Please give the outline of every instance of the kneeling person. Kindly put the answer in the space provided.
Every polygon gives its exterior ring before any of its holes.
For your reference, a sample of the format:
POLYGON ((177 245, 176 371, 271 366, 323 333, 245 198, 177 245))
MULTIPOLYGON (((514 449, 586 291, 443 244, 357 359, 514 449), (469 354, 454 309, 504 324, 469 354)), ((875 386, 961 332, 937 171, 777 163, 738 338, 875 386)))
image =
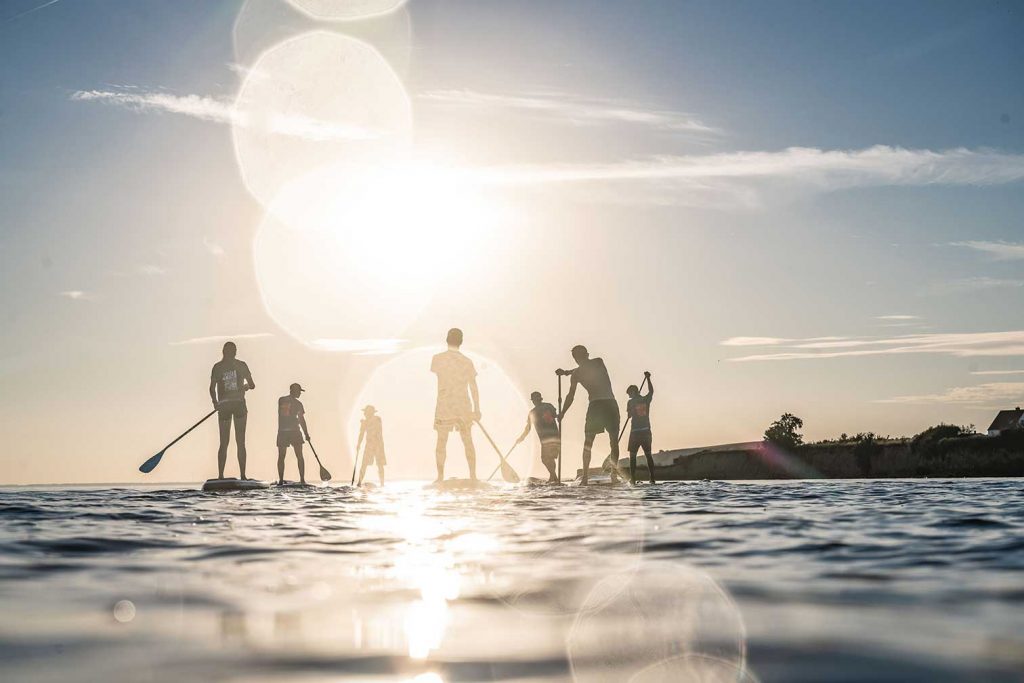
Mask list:
POLYGON ((560 439, 556 408, 549 403, 544 402, 540 392, 533 391, 530 398, 535 407, 530 410, 525 428, 515 443, 517 445, 527 438, 532 426, 536 431, 541 443, 541 461, 549 473, 549 482, 553 483, 558 481, 556 466, 557 461, 560 456, 560 439))
POLYGON ((309 439, 308 429, 305 421, 303 404, 297 399, 304 390, 298 383, 292 383, 290 387, 289 395, 280 397, 278 403, 278 413, 279 423, 277 439, 279 484, 284 484, 284 474, 286 453, 289 446, 293 447, 297 459, 300 483, 305 484, 304 474, 303 441, 309 439))

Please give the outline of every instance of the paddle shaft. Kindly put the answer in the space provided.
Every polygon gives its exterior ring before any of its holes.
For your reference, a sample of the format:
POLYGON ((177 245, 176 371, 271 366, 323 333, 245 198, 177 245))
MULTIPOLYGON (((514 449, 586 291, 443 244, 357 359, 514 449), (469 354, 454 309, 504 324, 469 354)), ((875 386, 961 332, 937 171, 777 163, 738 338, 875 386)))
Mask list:
POLYGON ((160 456, 170 448, 194 430, 211 417, 218 411, 215 407, 211 412, 207 414, 186 430, 157 453, 160 456))
POLYGON ((562 408, 563 404, 562 383, 562 373, 557 373, 558 379, 558 435, 559 451, 557 467, 557 478, 560 484, 562 476, 562 462, 563 458, 562 453, 562 408))
POLYGON ((357 445, 356 455, 354 460, 351 480, 350 485, 354 486, 355 482, 356 472, 358 466, 359 458, 359 449, 357 445))
POLYGON ((331 479, 330 474, 323 465, 317 454, 314 446, 312 441, 307 436, 307 441, 321 470, 321 479, 331 479), (323 475, 327 475, 326 477, 323 475))
POLYGON ((508 463, 498 447, 483 425, 478 421, 475 423, 478 425, 488 441, 492 446, 499 458, 499 469, 503 466, 507 467, 511 470, 513 475, 518 479, 518 475, 515 475, 514 471, 508 463))
MULTIPOLYGON (((499 463, 492 472, 487 479, 489 482, 497 472, 498 472, 502 465, 500 460, 499 463)), ((504 458, 507 462, 507 459, 515 449, 519 442, 518 442, 509 449, 504 458)))

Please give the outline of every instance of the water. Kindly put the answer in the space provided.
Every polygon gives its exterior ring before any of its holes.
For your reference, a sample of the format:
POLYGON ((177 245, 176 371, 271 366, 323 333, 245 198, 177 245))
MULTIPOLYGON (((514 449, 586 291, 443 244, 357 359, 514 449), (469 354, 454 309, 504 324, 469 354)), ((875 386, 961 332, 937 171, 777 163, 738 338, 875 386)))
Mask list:
POLYGON ((484 493, 441 493, 407 482, 368 492, 336 488, 211 494, 180 488, 7 489, 0 491, 0 675, 6 681, 414 681, 421 683, 464 681, 890 681, 1024 681, 1024 480, 754 482, 677 482, 650 488, 500 488, 484 493))

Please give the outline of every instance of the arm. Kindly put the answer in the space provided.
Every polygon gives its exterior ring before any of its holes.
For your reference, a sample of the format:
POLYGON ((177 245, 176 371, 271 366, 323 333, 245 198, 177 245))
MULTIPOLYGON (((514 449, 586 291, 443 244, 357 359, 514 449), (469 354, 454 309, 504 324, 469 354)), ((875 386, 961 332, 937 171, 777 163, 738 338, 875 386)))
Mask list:
POLYGON ((562 411, 559 420, 561 420, 568 411, 573 402, 578 383, 575 374, 571 374, 571 378, 570 387, 568 393, 564 402, 562 411))
POLYGON ((307 425, 305 420, 304 411, 299 415, 299 423, 305 435, 306 441, 310 441, 310 438, 307 425))
POLYGON ((217 386, 215 378, 212 375, 211 378, 209 388, 209 394, 214 407, 215 409, 218 403, 217 396, 217 386))
POLYGON ((648 383, 648 392, 646 395, 646 399, 649 403, 653 398, 654 391, 653 382, 650 372, 645 372, 645 377, 648 383))
POLYGON ((245 377, 244 379, 247 385, 244 390, 246 391, 255 389, 255 385, 251 373, 246 363, 245 368, 245 377))
POLYGON ((531 421, 529 417, 527 419, 526 425, 523 431, 514 444, 517 445, 523 441, 529 434, 531 429, 531 421))
POLYGON ((479 421, 481 414, 480 410, 479 393, 475 375, 469 380, 469 387, 474 409, 474 418, 479 421))

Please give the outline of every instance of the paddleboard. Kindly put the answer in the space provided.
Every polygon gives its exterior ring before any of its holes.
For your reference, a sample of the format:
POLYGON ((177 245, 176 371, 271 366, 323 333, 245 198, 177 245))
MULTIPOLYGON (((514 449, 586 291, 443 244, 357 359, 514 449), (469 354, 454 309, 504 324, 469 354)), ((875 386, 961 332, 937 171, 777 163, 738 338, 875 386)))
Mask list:
POLYGON ((272 488, 293 489, 298 489, 317 488, 318 486, 314 484, 289 481, 286 480, 284 483, 276 483, 272 484, 272 488))
POLYGON ((492 489, 494 486, 484 481, 467 479, 450 478, 442 482, 433 482, 426 487, 439 490, 460 491, 481 490, 492 489))
POLYGON ((236 478, 225 478, 223 479, 210 479, 205 482, 202 487, 202 491, 240 491, 260 489, 266 489, 270 486, 269 482, 252 479, 241 480, 236 478))
MULTIPOLYGON (((609 474, 601 474, 597 475, 590 475, 587 486, 602 486, 606 487, 611 486, 620 486, 628 483, 628 478, 624 480, 621 479, 617 482, 613 482, 609 474)), ((576 486, 583 486, 581 478, 578 478, 569 485, 576 486)))
POLYGON ((566 483, 560 482, 553 482, 543 478, 529 477, 521 483, 522 486, 529 487, 563 486, 566 483))

